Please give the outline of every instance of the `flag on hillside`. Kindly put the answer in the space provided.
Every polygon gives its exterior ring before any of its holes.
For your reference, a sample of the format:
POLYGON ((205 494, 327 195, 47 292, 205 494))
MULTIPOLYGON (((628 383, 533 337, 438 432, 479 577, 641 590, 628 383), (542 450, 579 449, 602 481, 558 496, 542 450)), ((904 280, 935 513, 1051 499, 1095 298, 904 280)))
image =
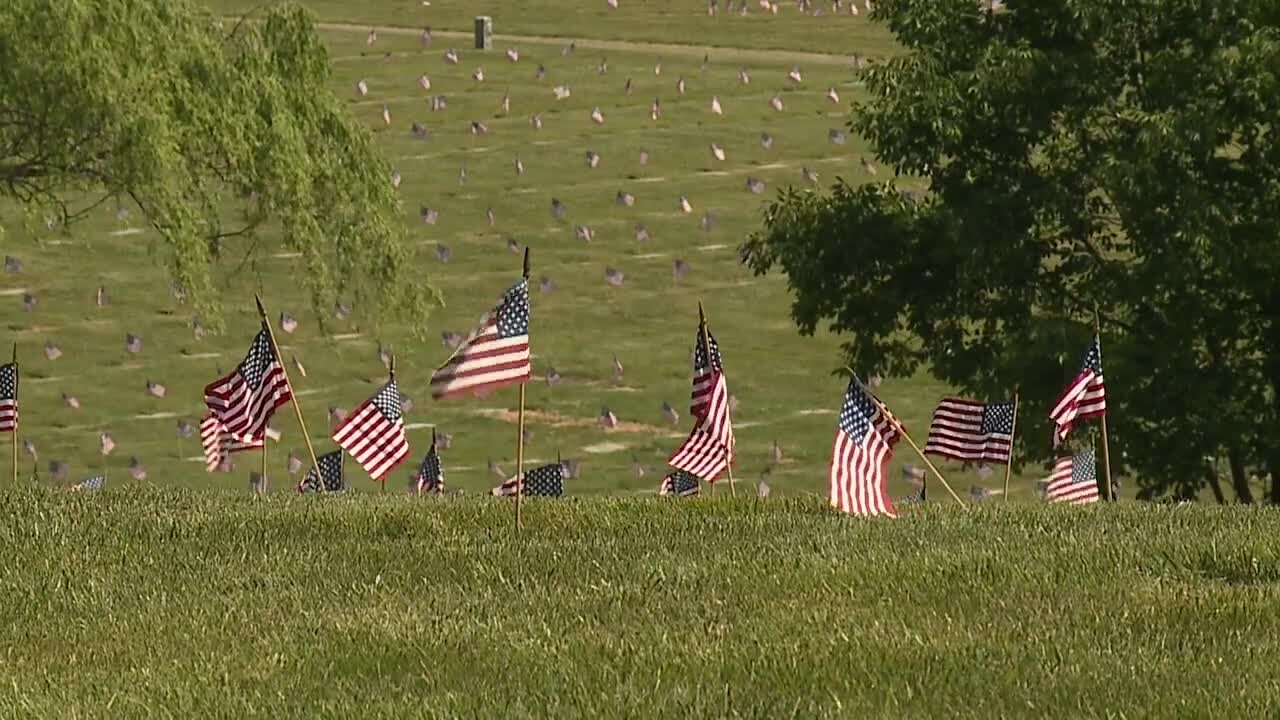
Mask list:
POLYGON ((0 364, 0 432, 16 432, 18 421, 18 405, 17 398, 19 373, 16 363, 0 364))
POLYGON ((699 494, 700 490, 700 481, 698 477, 682 470, 675 470, 664 478, 659 489, 659 496, 666 496, 687 497, 699 494))
POLYGON ((382 389, 348 416, 335 431, 332 437, 337 444, 348 452, 370 475, 374 481, 379 481, 404 459, 409 451, 401 410, 401 401, 396 382, 393 377, 382 389))
POLYGON ((667 464, 712 483, 733 463, 735 439, 730 416, 730 400, 718 346, 708 330, 704 344, 703 327, 700 323, 695 345, 694 375, 690 410, 695 419, 695 426, 688 437, 669 459, 667 464))
POLYGON ((344 488, 343 468, 344 458, 344 452, 341 448, 322 455, 317 458, 320 474, 318 478, 315 467, 309 468, 298 486, 298 493, 313 492, 320 492, 323 484, 323 490, 327 492, 341 492, 344 488))
POLYGON ((428 452, 421 465, 415 479, 414 487, 418 495, 425 493, 443 494, 445 490, 444 474, 440 458, 438 454, 435 440, 433 434, 433 440, 428 452))
POLYGON ((105 483, 105 476, 98 474, 87 479, 70 487, 74 491, 94 491, 101 490, 105 483))
POLYGON ((230 436, 222 427, 220 422, 211 413, 203 418, 200 425, 200 435, 205 458, 207 471, 215 472, 230 453, 263 448, 265 443, 265 438, 246 442, 230 436))
POLYGON ((257 333, 244 361, 231 373, 205 387, 205 400, 210 412, 221 424, 230 437, 245 442, 259 441, 263 439, 267 423, 276 409, 290 400, 292 395, 283 367, 272 349, 267 330, 264 328, 257 333))
MULTIPOLYGON (((525 481, 521 494, 525 496, 538 497, 560 497, 563 493, 564 467, 562 463, 553 463, 524 472, 525 481)), ((492 490, 492 494, 496 496, 515 496, 518 486, 518 479, 513 477, 492 490)))
POLYGON ((453 357, 433 373, 431 380, 432 397, 438 399, 469 392, 474 393, 493 390, 504 386, 526 382, 532 375, 529 346, 530 310, 527 278, 523 278, 507 291, 498 306, 486 315, 478 328, 461 344, 453 357))
POLYGON ((1012 435, 1014 428, 1013 404, 1009 402, 986 403, 956 398, 944 398, 934 411, 924 452, 966 462, 981 461, 1007 465, 1010 458, 1012 435))
POLYGON ((702 419, 711 406, 716 385, 723 374, 722 358, 718 344, 708 329, 704 332, 704 326, 700 322, 695 341, 695 345, 690 413, 695 419, 702 419))
POLYGON ((1085 504, 1097 502, 1099 498, 1096 467, 1096 455, 1092 448, 1070 456, 1056 458, 1046 491, 1046 499, 1050 502, 1058 503, 1085 504))
POLYGON ((897 429, 889 418, 855 380, 851 380, 838 419, 829 476, 830 486, 830 504, 843 512, 859 515, 883 515, 897 517, 888 495, 884 467, 892 455, 892 449, 899 437, 897 429))
POLYGON ((1099 338, 1095 336, 1082 361, 1080 370, 1075 378, 1067 387, 1050 412, 1049 417, 1055 422, 1054 443, 1055 447, 1066 437, 1075 422, 1105 415, 1106 405, 1103 373, 1099 338))

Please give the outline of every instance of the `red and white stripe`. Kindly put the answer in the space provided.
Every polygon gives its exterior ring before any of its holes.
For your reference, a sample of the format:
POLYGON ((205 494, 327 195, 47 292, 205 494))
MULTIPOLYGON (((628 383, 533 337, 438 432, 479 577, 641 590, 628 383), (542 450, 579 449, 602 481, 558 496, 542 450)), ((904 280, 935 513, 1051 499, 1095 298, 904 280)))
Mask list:
POLYGON ((237 439, 224 432, 220 432, 220 422, 211 415, 206 415, 202 420, 200 426, 200 433, 206 464, 207 472, 215 472, 229 453, 263 448, 265 443, 262 439, 246 442, 237 439))
POLYGON ((1057 458, 1046 491, 1046 499, 1052 503, 1086 504, 1099 502, 1098 482, 1073 482, 1074 456, 1066 456, 1057 458))
POLYGON ((490 316, 485 323, 444 366, 436 371, 431 380, 432 397, 438 399, 465 393, 478 393, 528 381, 532 374, 528 334, 503 338, 499 336, 495 317, 490 316))
POLYGON ((236 439, 245 442, 256 442, 263 438, 268 421, 276 409, 290 400, 292 395, 284 370, 266 338, 266 330, 261 330, 251 347, 249 355, 243 363, 228 375, 206 386, 204 393, 206 404, 211 412, 222 424, 227 434, 236 439), (243 365, 255 361, 255 353, 259 353, 267 359, 261 385, 256 390, 248 384, 243 373, 243 365))
POLYGON ((1011 435, 1006 433, 982 432, 982 423, 987 403, 955 398, 944 398, 935 410, 931 422, 924 452, 938 455, 960 461, 1005 463, 1009 462, 1011 435))
POLYGON ((829 475, 830 505, 843 512, 863 516, 884 515, 890 517, 897 517, 896 513, 888 493, 884 468, 893 453, 891 444, 880 431, 873 426, 861 443, 856 442, 841 430, 837 429, 829 475))
POLYGON ((339 426, 333 436, 334 441, 351 455, 369 474, 374 481, 379 481, 408 455, 409 448, 401 417, 391 422, 371 400, 365 403, 339 426))
POLYGON ((14 431, 18 423, 18 408, 16 400, 8 399, 0 400, 0 432, 10 432, 14 431))
POLYGON ((690 435, 669 459, 668 464, 678 469, 684 470, 711 483, 733 463, 735 438, 729 413, 729 397, 724 372, 714 372, 705 406, 705 413, 690 435))

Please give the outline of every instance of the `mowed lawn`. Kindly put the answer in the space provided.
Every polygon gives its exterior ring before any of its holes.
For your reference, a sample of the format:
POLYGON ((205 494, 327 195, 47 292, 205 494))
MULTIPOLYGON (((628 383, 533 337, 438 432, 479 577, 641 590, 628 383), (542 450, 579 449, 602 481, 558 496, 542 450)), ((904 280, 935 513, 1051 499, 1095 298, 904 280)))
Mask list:
POLYGON ((1265 509, 1150 506, 1077 509, 1009 505, 911 510, 899 521, 862 521, 834 515, 812 500, 683 501, 590 499, 527 503, 523 535, 515 537, 508 503, 357 497, 261 500, 175 491, 120 491, 88 496, 41 492, 7 492, 1 522, 0 713, 3 717, 800 717, 1265 717, 1275 714, 1280 554, 1280 517, 1265 509))

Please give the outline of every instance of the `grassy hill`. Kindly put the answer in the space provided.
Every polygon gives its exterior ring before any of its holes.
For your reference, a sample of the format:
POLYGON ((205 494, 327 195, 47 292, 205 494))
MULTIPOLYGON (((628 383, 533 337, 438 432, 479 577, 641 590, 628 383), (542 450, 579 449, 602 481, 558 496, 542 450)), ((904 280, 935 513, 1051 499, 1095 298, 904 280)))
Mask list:
POLYGON ((417 502, 366 494, 340 498, 267 500, 170 490, 77 495, 28 491, 0 495, 0 561, 6 569, 0 606, 0 715, 7 717, 152 717, 159 708, 183 717, 923 717, 1264 717, 1275 713, 1280 517, 1261 509, 1130 505, 1080 510, 1015 504, 913 511, 897 522, 855 521, 822 511, 816 500, 730 502, 588 499, 529 503, 523 535, 513 538, 509 505, 492 501, 417 502))

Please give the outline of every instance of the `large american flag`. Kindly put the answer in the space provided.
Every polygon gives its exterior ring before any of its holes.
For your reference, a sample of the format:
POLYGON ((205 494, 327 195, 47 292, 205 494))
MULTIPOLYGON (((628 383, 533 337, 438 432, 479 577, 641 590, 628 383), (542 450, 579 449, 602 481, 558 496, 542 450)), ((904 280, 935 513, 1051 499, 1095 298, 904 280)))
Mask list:
POLYGON ((668 465, 713 483, 733 462, 735 439, 730 416, 727 383, 718 346, 712 336, 707 332, 708 343, 703 343, 703 329, 700 325, 695 345, 694 375, 690 409, 695 419, 695 426, 688 437, 669 459, 668 465), (710 345, 710 363, 707 362, 707 345, 710 345))
POLYGON ((309 468, 298 486, 298 493, 313 492, 341 492, 344 488, 343 468, 344 458, 344 452, 341 448, 322 455, 316 459, 321 475, 317 476, 315 467, 309 468))
POLYGON ((207 472, 214 472, 219 468, 229 453, 264 448, 265 439, 259 439, 246 442, 232 437, 223 429, 220 422, 213 415, 209 414, 202 419, 200 426, 200 435, 203 448, 207 472))
MULTIPOLYGON (((524 497, 560 497, 563 493, 564 467, 562 463, 554 463, 535 468, 524 473, 524 481, 523 488, 519 490, 524 497)), ((492 494, 496 496, 514 496, 519 488, 518 478, 513 477, 492 490, 492 494)))
POLYGON ((665 477, 659 487, 659 496, 666 496, 687 497, 700 494, 700 481, 698 477, 682 470, 676 470, 665 477))
POLYGON ((276 409, 290 400, 292 396, 284 369, 272 349, 267 330, 263 328, 256 336, 244 360, 231 374, 205 387, 205 400, 211 415, 220 422, 229 436, 237 440, 248 442, 260 441, 264 437, 266 425, 276 409))
POLYGON ((498 306, 486 315, 480 326, 459 348, 455 355, 434 373, 431 379, 432 397, 438 399, 465 393, 487 392, 504 386, 526 382, 532 375, 529 345, 530 315, 528 280, 524 278, 506 292, 498 306))
POLYGON ((1084 504, 1098 502, 1099 496, 1096 468, 1096 458, 1094 449, 1089 449, 1073 455, 1056 458, 1046 491, 1046 500, 1057 503, 1084 504))
POLYGON ((1081 368, 1074 380, 1068 386, 1048 415, 1055 422, 1054 443, 1055 447, 1066 437, 1075 422, 1105 415, 1106 407, 1105 390, 1099 338, 1095 336, 1082 361, 1081 368))
POLYGON ((379 481, 408 455, 409 449, 403 422, 400 397, 395 379, 393 377, 382 389, 348 416, 333 434, 333 440, 350 454, 369 474, 374 481, 379 481))
POLYGON ((924 452, 966 462, 984 462, 1007 464, 1010 458, 1012 434, 1014 429, 1013 403, 1008 402, 986 403, 956 398, 944 398, 934 411, 924 452))
POLYGON ((415 477, 414 488, 418 495, 425 493, 443 494, 445 490, 444 474, 433 433, 433 441, 415 477))
POLYGON ((0 366, 0 432, 15 432, 18 422, 18 405, 17 401, 18 381, 18 368, 16 363, 11 363, 0 366))
POLYGON ((829 476, 830 486, 830 504, 840 511, 857 515, 883 515, 897 517, 888 494, 884 470, 899 436, 896 426, 854 379, 850 381, 838 419, 829 476))

